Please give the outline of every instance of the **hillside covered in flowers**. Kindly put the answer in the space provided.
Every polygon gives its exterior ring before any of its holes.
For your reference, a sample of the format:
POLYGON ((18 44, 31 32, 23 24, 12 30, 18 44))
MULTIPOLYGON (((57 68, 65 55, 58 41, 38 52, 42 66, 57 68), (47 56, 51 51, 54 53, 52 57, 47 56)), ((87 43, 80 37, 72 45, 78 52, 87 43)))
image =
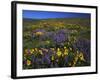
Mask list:
POLYGON ((91 33, 90 20, 89 18, 60 18, 42 19, 28 19, 24 18, 23 21, 23 69, 33 69, 46 68, 50 68, 67 67, 78 67, 89 66, 91 65, 90 61, 91 59, 90 55, 91 57, 90 51, 91 47, 91 36, 90 38, 91 33))

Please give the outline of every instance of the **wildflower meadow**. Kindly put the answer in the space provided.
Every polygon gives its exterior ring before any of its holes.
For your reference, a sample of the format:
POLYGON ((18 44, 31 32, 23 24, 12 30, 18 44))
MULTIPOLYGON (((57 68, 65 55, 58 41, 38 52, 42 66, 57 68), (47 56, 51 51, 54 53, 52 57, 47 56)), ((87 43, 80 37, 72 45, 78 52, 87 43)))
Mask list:
POLYGON ((91 46, 91 35, 90 18, 79 17, 65 18, 58 17, 58 18, 35 19, 23 18, 23 69, 31 69, 48 68, 52 68, 69 67, 79 67, 90 66, 91 64, 91 56, 90 52, 91 46))

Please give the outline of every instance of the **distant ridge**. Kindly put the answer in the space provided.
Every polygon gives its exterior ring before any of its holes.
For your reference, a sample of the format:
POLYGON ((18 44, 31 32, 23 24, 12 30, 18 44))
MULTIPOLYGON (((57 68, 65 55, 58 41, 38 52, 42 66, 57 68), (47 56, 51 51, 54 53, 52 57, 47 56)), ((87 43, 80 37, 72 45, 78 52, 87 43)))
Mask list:
POLYGON ((23 24, 26 25, 31 25, 35 23, 42 22, 40 21, 44 22, 48 21, 49 22, 59 22, 57 21, 62 22, 63 22, 67 24, 67 23, 70 24, 76 24, 84 26, 90 26, 90 18, 55 18, 41 19, 35 19, 27 18, 23 18, 23 24))

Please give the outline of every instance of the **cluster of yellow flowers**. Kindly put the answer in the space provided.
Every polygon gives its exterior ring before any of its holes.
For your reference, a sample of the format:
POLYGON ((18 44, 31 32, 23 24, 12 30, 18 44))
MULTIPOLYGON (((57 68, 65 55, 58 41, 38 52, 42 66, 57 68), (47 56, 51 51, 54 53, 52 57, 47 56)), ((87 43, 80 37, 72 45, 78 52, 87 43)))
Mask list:
POLYGON ((51 42, 47 40, 46 43, 49 44, 51 42))
POLYGON ((31 65, 31 61, 29 60, 27 60, 27 66, 30 66, 31 65))
MULTIPOLYGON (((69 55, 69 51, 70 51, 74 50, 70 47, 71 48, 64 47, 63 49, 61 48, 56 48, 58 49, 53 48, 49 48, 55 53, 56 53, 56 54, 58 58, 62 57, 67 56, 69 55)), ((76 54, 74 54, 74 58, 72 63, 69 63, 70 66, 75 66, 78 60, 82 61, 86 61, 85 60, 84 56, 82 52, 76 51, 76 54)), ((44 50, 48 52, 48 49, 40 48, 42 49, 34 48, 32 49, 25 49, 25 55, 26 53, 29 54, 27 53, 33 54, 37 54, 38 51, 38 55, 39 54, 43 55, 43 51, 41 50, 44 50)), ((55 59, 55 54, 52 54, 51 59, 53 62, 55 59)), ((26 64, 27 62, 27 66, 31 65, 31 60, 27 60, 26 64)), ((27 55, 26 54, 26 56, 27 56, 27 55)))
POLYGON ((73 65, 71 66, 75 66, 78 60, 78 59, 82 61, 86 61, 85 60, 84 56, 82 52, 77 51, 76 55, 75 56, 73 61, 73 65))
POLYGON ((55 57, 54 59, 54 55, 52 55, 51 60, 54 61, 55 57))
MULTIPOLYGON (((56 53, 58 57, 63 56, 67 56, 68 54, 68 48, 64 47, 64 52, 62 54, 62 50, 61 52, 60 48, 57 48, 57 52, 56 53)), ((72 48, 71 49, 72 51, 72 48)))
MULTIPOLYGON (((67 56, 68 54, 68 48, 66 47, 64 47, 64 51, 62 52, 63 51, 59 48, 57 48, 57 50, 54 48, 49 48, 54 52, 55 52, 58 57, 63 56, 67 56)), ((31 49, 25 49, 25 54, 29 54, 28 53, 32 54, 36 54, 36 52, 40 53, 42 56, 43 54, 42 50, 46 50, 44 51, 48 52, 48 50, 43 48, 39 49, 38 48, 35 48, 31 49)), ((69 48, 69 50, 72 50, 72 48, 69 48)))
POLYGON ((42 50, 39 50, 39 52, 42 56, 43 54, 42 50))
POLYGON ((39 49, 38 48, 35 48, 31 49, 25 49, 24 56, 24 57, 28 55, 31 55, 34 54, 32 55, 37 54, 43 55, 43 51, 41 50, 46 50, 44 51, 48 52, 48 50, 43 48, 39 49))
POLYGON ((60 57, 62 53, 61 52, 59 48, 57 50, 57 56, 60 57))
POLYGON ((79 58, 81 61, 85 61, 85 60, 84 56, 82 52, 81 53, 80 51, 79 58))
POLYGON ((39 31, 35 33, 36 36, 40 36, 44 34, 45 33, 39 31))

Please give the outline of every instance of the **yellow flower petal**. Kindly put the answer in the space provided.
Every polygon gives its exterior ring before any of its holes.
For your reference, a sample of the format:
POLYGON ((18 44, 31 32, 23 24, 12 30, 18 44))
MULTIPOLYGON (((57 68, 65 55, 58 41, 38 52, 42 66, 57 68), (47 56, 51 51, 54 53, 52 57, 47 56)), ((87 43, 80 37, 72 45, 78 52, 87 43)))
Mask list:
POLYGON ((43 53, 42 50, 39 50, 39 52, 42 56, 43 53))
POLYGON ((36 49, 35 47, 35 51, 38 51, 37 47, 36 49))
POLYGON ((83 53, 81 52, 79 55, 79 57, 81 61, 85 61, 83 53))
POLYGON ((53 62, 54 58, 54 55, 52 55, 51 59, 53 62))
POLYGON ((58 47, 57 52, 58 57, 60 57, 62 53, 61 52, 59 48, 58 47))
POLYGON ((39 32, 34 33, 37 35, 43 35, 45 33, 39 31, 39 32))
POLYGON ((29 60, 27 60, 27 64, 28 66, 31 65, 31 61, 29 60))
POLYGON ((71 46, 69 49, 72 51, 72 50, 71 46))

